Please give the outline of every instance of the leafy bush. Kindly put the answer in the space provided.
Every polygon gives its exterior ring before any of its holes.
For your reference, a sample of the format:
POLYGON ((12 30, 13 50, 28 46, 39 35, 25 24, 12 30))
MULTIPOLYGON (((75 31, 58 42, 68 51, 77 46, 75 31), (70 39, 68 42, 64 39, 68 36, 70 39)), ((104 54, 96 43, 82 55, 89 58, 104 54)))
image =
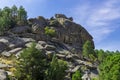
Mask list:
POLYGON ((56 31, 54 29, 47 27, 45 27, 45 34, 50 36, 53 37, 56 35, 56 31))
POLYGON ((95 59, 95 54, 94 50, 90 41, 86 41, 84 45, 83 46, 83 52, 82 53, 84 57, 91 60, 92 61, 96 60, 95 59))
POLYGON ((82 78, 82 76, 80 72, 81 71, 76 71, 72 76, 72 80, 82 80, 81 76, 82 78))

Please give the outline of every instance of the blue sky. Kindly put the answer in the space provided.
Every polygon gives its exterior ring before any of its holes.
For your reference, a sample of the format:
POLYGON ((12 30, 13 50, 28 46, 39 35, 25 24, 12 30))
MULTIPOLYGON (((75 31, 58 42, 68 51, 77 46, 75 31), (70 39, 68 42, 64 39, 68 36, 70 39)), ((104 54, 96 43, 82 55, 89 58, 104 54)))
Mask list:
POLYGON ((89 33, 93 36, 96 48, 98 49, 111 50, 115 51, 116 50, 120 50, 120 4, 120 0, 0 0, 0 8, 2 8, 6 6, 10 6, 14 5, 14 4, 18 6, 23 5, 26 9, 28 13, 28 17, 36 17, 40 15, 45 17, 46 18, 51 18, 49 17, 54 16, 55 13, 61 13, 67 15, 68 17, 72 16, 74 18, 74 22, 76 22, 80 24, 87 29, 89 33))

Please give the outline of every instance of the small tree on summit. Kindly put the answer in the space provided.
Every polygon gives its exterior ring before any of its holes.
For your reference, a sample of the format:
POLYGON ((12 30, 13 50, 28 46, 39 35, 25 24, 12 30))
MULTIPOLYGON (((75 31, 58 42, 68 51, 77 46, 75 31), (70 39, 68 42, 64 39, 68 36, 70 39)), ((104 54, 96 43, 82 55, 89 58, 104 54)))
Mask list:
POLYGON ((25 25, 27 22, 27 13, 23 7, 24 6, 20 6, 18 12, 18 16, 17 17, 19 26, 20 25, 25 25))

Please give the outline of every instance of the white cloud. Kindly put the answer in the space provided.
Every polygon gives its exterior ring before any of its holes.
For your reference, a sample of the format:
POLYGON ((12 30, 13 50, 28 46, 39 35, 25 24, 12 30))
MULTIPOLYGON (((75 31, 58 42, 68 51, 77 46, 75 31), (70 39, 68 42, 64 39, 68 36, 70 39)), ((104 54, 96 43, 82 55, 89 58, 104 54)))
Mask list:
MULTIPOLYGON (((75 7, 73 11, 75 12, 70 12, 76 17, 76 21, 78 22, 88 29, 91 34, 93 35, 95 43, 98 43, 104 39, 117 28, 117 26, 113 26, 114 24, 114 20, 119 19, 120 19, 120 8, 119 3, 120 5, 120 0, 106 0, 100 3, 94 3, 94 5, 91 5, 91 3, 82 3, 82 6, 80 3, 80 5, 75 7)), ((90 2, 89 0, 88 2, 90 2)))

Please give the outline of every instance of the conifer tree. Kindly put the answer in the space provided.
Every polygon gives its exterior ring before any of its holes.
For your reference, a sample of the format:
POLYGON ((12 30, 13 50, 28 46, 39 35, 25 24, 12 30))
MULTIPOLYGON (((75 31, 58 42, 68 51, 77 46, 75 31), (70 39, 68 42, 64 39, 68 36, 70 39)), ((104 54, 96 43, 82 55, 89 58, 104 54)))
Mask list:
POLYGON ((64 80, 65 75, 65 71, 67 68, 67 63, 66 62, 62 60, 58 60, 55 54, 52 59, 52 62, 51 62, 49 67, 46 73, 46 80, 64 80))
POLYGON ((110 55, 100 64, 99 68, 100 72, 100 77, 99 75, 100 80, 119 80, 120 78, 120 53, 116 53, 118 54, 115 53, 111 55, 110 55))
POLYGON ((20 6, 18 12, 18 16, 17 17, 19 26, 20 25, 25 25, 27 22, 27 13, 23 7, 24 6, 20 6))
POLYGON ((23 51, 20 55, 17 66, 16 67, 17 71, 15 73, 16 78, 19 80, 44 80, 45 72, 47 64, 45 56, 41 51, 36 49, 35 46, 36 46, 34 42, 31 47, 24 50, 23 51))

